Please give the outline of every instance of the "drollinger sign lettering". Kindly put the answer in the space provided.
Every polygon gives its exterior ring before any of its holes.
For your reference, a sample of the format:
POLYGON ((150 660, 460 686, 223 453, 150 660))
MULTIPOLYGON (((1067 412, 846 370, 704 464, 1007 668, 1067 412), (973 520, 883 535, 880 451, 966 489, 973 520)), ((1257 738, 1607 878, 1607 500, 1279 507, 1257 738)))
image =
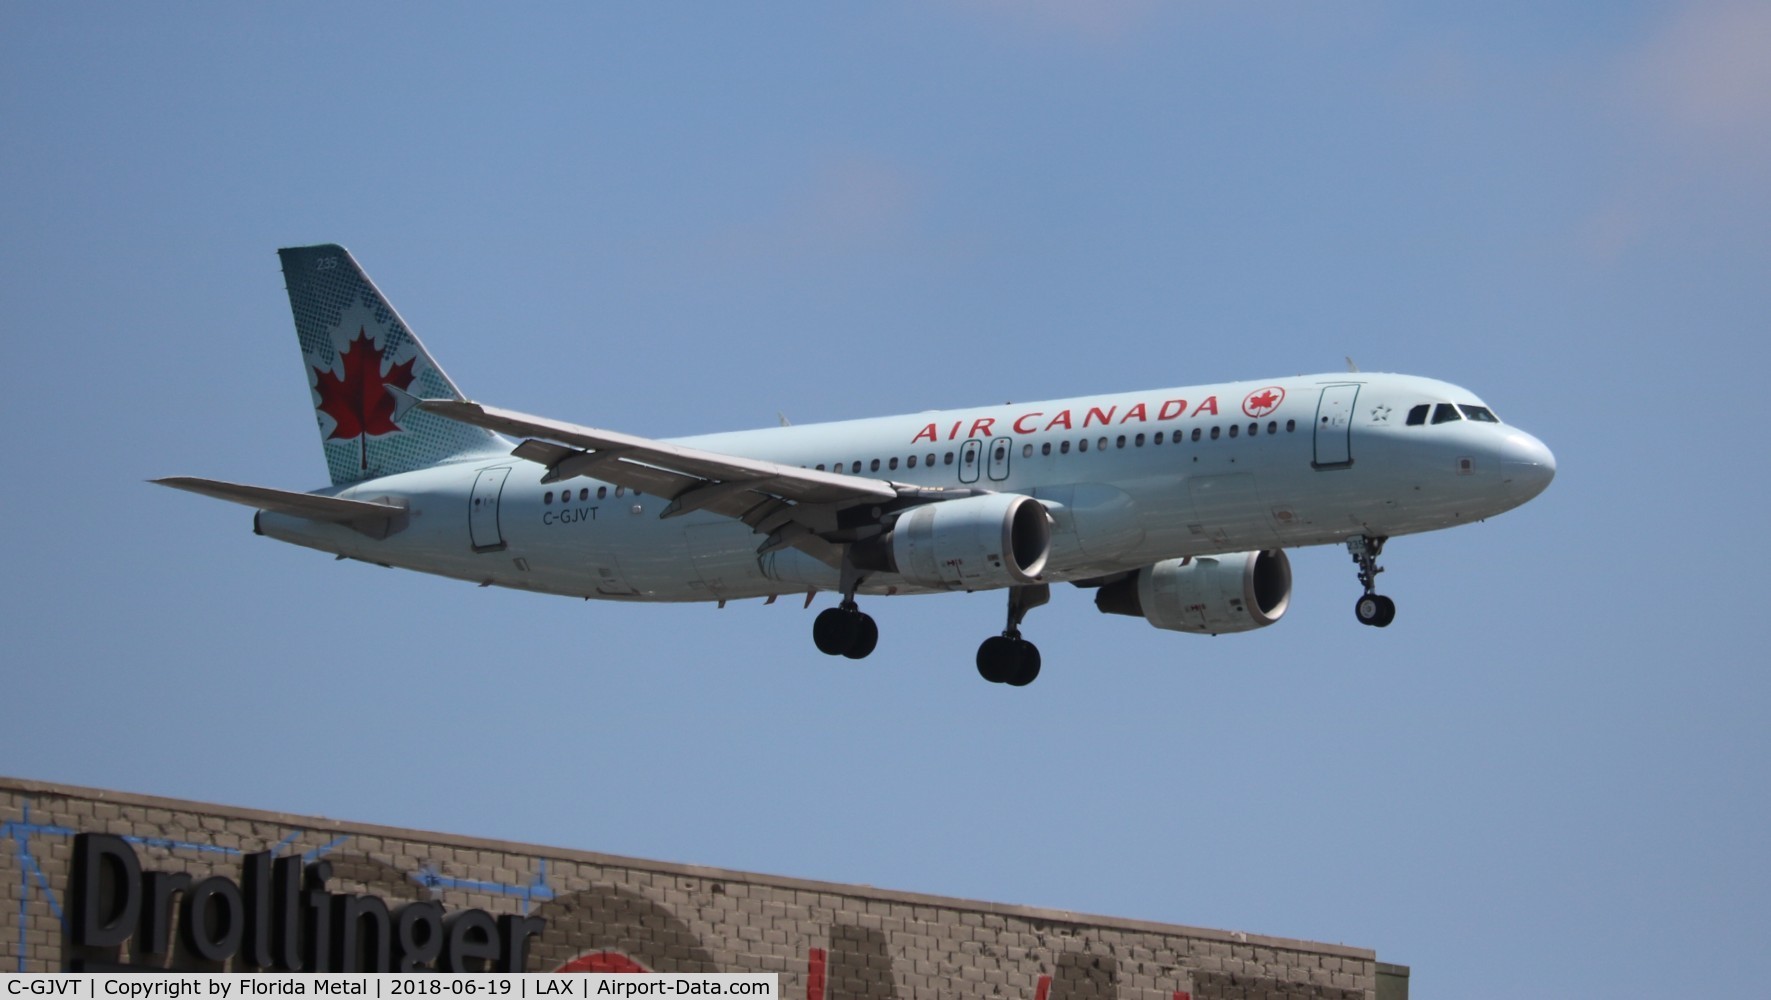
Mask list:
MULTIPOLYGON (((526 968, 528 943, 546 928, 542 918, 512 915, 494 916, 479 908, 447 912, 435 901, 409 902, 393 910, 380 897, 327 891, 332 865, 322 860, 303 865, 299 857, 275 858, 269 851, 245 855, 239 881, 218 874, 198 881, 182 872, 144 871, 130 842, 116 835, 84 833, 75 836, 69 931, 73 945, 89 952, 129 947, 133 967, 159 968, 175 948, 202 961, 293 972, 521 972, 526 968), (172 941, 173 916, 177 916, 178 940, 172 941)), ((77 967, 97 967, 110 963, 78 958, 77 967)))

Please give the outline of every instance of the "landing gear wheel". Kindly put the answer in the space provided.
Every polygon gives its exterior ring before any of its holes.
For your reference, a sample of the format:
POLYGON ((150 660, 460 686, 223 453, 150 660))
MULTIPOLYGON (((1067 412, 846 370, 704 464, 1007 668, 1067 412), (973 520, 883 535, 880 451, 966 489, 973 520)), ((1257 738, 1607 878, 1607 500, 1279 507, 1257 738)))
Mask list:
POLYGON ((858 620, 859 613, 839 608, 830 608, 821 612, 815 619, 813 633, 814 643, 821 652, 832 656, 843 655, 855 641, 860 628, 858 620))
POLYGON ((1396 609, 1393 600, 1383 595, 1368 594, 1361 597, 1356 604, 1355 610, 1357 618, 1362 624, 1381 628, 1389 625, 1394 620, 1396 609))
POLYGON ((1347 547, 1359 570, 1358 577, 1364 592, 1355 605, 1356 616, 1361 624, 1380 628, 1389 625, 1395 617, 1395 603, 1389 598, 1375 593, 1376 576, 1385 570, 1377 564, 1387 538, 1382 536, 1360 536, 1347 539, 1347 547))
POLYGON ((1016 635, 999 635, 988 638, 980 645, 976 660, 978 672, 986 681, 1020 687, 1030 684, 1039 675, 1041 658, 1036 646, 1016 635))
POLYGON ((1023 639, 1017 639, 1017 664, 1006 681, 1010 686, 1023 687, 1033 682, 1040 672, 1041 658, 1038 649, 1034 644, 1023 639))
POLYGON ((814 643, 821 652, 833 656, 841 655, 851 659, 862 659, 875 650, 879 635, 877 625, 870 616, 857 610, 852 605, 823 610, 815 619, 813 633, 814 643))
POLYGON ((1014 640, 1006 636, 993 636, 986 639, 979 647, 976 658, 976 663, 979 674, 986 681, 992 683, 1003 683, 1007 681, 1012 667, 1013 646, 1014 640))
POLYGON ((876 648, 879 636, 878 628, 871 616, 861 612, 849 612, 857 618, 855 633, 848 647, 842 651, 842 655, 848 658, 857 660, 865 658, 876 648))
POLYGON ((1046 583, 1009 587, 1006 628, 1001 634, 988 638, 980 645, 976 660, 978 672, 986 681, 1020 687, 1030 684, 1040 673, 1041 659, 1037 646, 1022 638, 1019 626, 1029 610, 1050 602, 1050 588, 1046 583))

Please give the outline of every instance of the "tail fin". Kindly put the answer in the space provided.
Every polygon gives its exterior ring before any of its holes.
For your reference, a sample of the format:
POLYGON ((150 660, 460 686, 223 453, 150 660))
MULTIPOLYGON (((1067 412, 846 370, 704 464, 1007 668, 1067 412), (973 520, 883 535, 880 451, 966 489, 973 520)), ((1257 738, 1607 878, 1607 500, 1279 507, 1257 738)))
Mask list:
POLYGON ((278 250, 332 483, 339 486, 473 456, 502 454, 510 445, 491 432, 409 407, 412 397, 465 399, 345 248, 330 244, 278 250))

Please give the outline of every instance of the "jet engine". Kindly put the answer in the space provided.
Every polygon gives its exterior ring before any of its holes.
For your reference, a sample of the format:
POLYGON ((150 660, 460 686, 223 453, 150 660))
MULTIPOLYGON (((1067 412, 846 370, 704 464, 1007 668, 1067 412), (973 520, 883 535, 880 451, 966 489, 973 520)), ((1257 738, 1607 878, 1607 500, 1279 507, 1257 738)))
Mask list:
POLYGON ((1292 580, 1288 557, 1283 550, 1260 551, 1165 560, 1098 589, 1095 604, 1102 613, 1141 616, 1157 628, 1202 634, 1216 634, 1248 631, 1272 624, 1282 617, 1289 603, 1292 580))
POLYGON ((853 547, 851 556, 858 567, 898 574, 916 585, 933 588, 973 590, 1034 583, 1044 568, 1051 546, 1051 519, 1044 506, 1031 497, 1017 494, 989 494, 913 507, 900 514, 890 530, 881 536, 853 547))

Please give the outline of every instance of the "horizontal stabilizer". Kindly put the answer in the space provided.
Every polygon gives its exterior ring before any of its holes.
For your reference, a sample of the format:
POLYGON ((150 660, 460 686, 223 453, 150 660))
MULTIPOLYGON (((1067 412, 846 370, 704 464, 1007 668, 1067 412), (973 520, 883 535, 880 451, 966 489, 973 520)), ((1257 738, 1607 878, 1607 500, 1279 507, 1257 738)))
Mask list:
POLYGON ((151 482, 255 508, 317 521, 344 524, 375 537, 386 537, 402 522, 407 512, 403 505, 341 498, 191 477, 165 477, 151 482))

